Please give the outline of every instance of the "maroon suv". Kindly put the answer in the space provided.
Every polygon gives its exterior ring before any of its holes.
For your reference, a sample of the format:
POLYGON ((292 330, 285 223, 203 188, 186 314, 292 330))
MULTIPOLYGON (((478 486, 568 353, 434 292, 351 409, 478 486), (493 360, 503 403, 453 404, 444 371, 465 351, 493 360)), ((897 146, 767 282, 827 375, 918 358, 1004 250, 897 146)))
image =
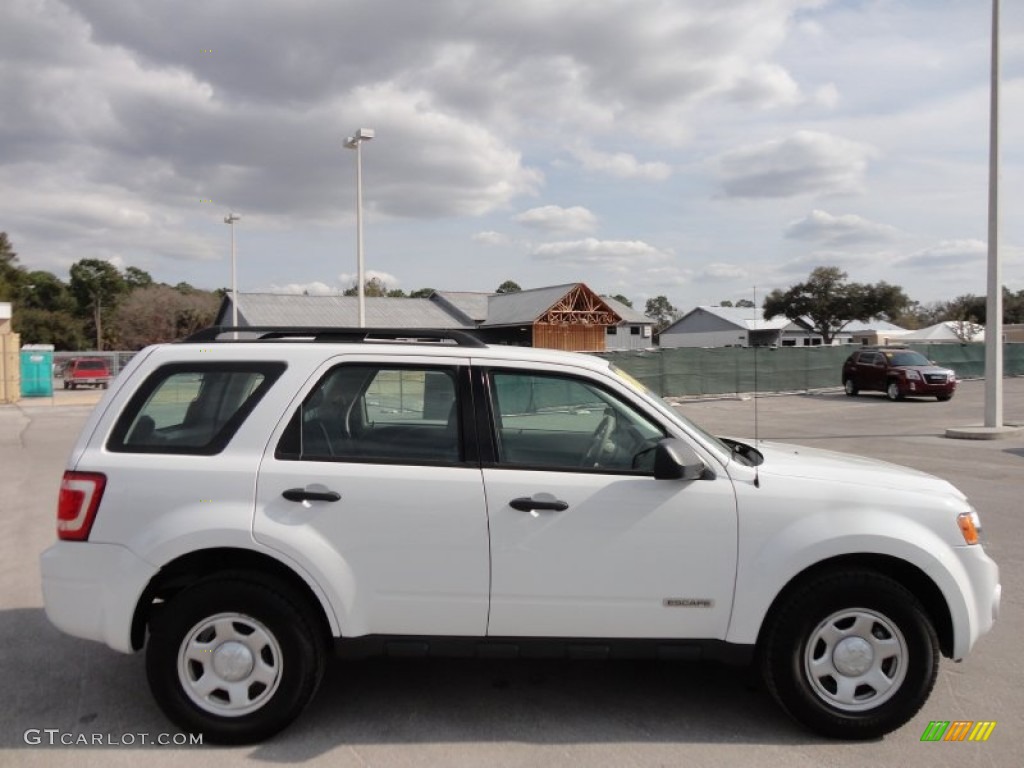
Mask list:
POLYGON ((940 401, 948 401, 953 395, 957 385, 955 372, 946 368, 939 367, 918 352, 902 348, 877 348, 858 350, 849 356, 843 365, 842 380, 847 395, 854 396, 861 390, 873 390, 885 392, 889 399, 895 401, 907 396, 934 396, 940 401))

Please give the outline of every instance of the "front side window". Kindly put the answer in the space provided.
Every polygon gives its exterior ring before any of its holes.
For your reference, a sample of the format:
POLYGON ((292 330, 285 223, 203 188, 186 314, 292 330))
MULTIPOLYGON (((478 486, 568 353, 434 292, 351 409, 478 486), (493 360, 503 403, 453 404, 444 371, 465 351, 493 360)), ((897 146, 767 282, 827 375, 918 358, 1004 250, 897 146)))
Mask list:
POLYGON ((499 464, 539 469, 578 469, 649 473, 653 468, 654 448, 665 435, 661 427, 627 403, 590 381, 571 377, 494 370, 489 374, 499 464))
POLYGON ((334 368, 325 375, 295 413, 277 449, 277 458, 289 460, 321 460, 374 461, 408 463, 453 463, 461 460, 456 368, 389 366, 366 364, 346 364, 334 368))
POLYGON ((115 426, 108 444, 110 451, 136 453, 166 453, 212 455, 221 451, 285 367, 283 363, 206 363, 200 364, 170 364, 157 369, 143 384, 129 402, 115 426))

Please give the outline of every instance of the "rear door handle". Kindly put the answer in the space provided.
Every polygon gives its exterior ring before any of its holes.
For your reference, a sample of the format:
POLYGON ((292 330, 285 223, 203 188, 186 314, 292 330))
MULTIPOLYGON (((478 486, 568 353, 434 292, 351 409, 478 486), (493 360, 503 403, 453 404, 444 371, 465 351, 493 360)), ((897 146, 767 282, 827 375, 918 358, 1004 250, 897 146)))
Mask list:
POLYGON ((521 497, 512 500, 508 503, 511 507, 519 511, 530 512, 538 510, 555 511, 563 511, 567 509, 569 505, 565 502, 557 499, 551 500, 539 500, 528 497, 521 497))
POLYGON ((301 488, 293 488, 282 491, 282 496, 286 499, 293 502, 312 501, 318 501, 335 502, 341 500, 341 495, 333 491, 312 491, 301 488))

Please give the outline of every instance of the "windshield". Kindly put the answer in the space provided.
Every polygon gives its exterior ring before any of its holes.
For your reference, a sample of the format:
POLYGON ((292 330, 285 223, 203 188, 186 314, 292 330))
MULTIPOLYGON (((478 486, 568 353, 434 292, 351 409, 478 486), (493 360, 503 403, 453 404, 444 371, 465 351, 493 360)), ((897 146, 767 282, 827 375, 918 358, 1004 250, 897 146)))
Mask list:
POLYGON ((680 414, 673 408, 669 406, 663 398, 658 395, 629 373, 611 363, 610 369, 618 378, 656 407, 664 415, 668 417, 689 431, 697 434, 720 450, 729 455, 733 453, 732 447, 680 414))
POLYGON ((891 365, 898 366, 926 366, 931 365, 930 361, 920 353, 913 351, 902 351, 898 352, 886 352, 885 355, 891 365))

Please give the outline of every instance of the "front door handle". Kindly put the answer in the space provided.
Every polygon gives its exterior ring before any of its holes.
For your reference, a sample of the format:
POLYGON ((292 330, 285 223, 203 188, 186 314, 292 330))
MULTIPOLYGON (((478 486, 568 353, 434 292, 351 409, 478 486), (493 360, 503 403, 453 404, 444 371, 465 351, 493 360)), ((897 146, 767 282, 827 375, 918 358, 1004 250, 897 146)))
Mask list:
POLYGON ((520 497, 510 501, 508 505, 517 510, 527 512, 531 512, 539 510, 552 511, 563 511, 567 509, 569 505, 565 502, 557 499, 549 500, 540 500, 528 497, 520 497))
POLYGON ((333 491, 313 491, 302 488, 293 488, 282 491, 282 496, 286 499, 293 502, 312 501, 318 501, 335 502, 341 500, 341 495, 333 491))

